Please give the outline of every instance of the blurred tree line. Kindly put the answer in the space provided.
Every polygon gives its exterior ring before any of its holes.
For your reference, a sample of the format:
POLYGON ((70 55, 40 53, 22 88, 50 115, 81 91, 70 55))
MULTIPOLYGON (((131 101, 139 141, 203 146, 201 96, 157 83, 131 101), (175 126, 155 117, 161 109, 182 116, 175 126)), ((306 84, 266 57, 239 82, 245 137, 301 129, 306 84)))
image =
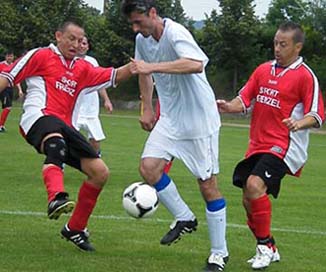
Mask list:
MULTIPOLYGON (((169 17, 186 26, 193 34, 201 47, 209 57, 210 61, 206 71, 209 79, 218 97, 232 97, 245 82, 250 74, 257 65, 265 61, 273 58, 273 38, 278 25, 285 20, 291 20, 302 25, 306 33, 306 42, 302 54, 305 60, 318 76, 322 90, 326 91, 326 0, 272 0, 266 18, 258 18, 254 11, 255 5, 253 0, 216 0, 216 9, 220 8, 220 12, 213 10, 204 20, 204 26, 200 29, 195 29, 193 20, 187 17, 182 7, 180 0, 156 0, 161 17, 169 17)), ((47 46, 50 42, 54 42, 54 33, 61 22, 72 19, 81 23, 84 27, 92 45, 90 54, 96 57, 102 66, 119 66, 129 61, 129 57, 134 55, 134 41, 135 35, 127 21, 120 13, 120 0, 106 0, 105 8, 103 13, 94 8, 90 7, 82 0, 1 0, 0 18, 0 57, 7 50, 13 50, 18 57, 31 48, 47 46)), ((118 90, 110 92, 111 96, 122 99, 136 99, 138 95, 137 78, 121 85, 118 90)))

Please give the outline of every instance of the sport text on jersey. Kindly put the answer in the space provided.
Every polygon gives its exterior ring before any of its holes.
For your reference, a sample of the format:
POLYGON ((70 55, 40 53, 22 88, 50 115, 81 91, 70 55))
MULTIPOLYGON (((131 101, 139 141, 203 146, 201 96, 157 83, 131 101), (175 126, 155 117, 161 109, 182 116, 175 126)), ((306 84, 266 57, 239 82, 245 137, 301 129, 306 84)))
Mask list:
POLYGON ((66 78, 68 77, 62 76, 61 81, 56 81, 55 88, 56 86, 56 89, 63 91, 67 93, 71 96, 73 97, 76 90, 77 82, 74 80, 66 78))
POLYGON ((256 102, 268 105, 279 109, 281 108, 280 104, 280 100, 278 98, 279 91, 267 87, 263 87, 261 86, 259 90, 259 94, 256 97, 256 102))

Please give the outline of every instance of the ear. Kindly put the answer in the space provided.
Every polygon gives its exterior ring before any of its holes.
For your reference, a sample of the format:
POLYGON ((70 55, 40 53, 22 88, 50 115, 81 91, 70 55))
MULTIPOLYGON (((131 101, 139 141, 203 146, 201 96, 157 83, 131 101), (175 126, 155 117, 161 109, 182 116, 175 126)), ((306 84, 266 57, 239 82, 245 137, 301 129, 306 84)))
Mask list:
POLYGON ((149 11, 148 13, 150 18, 154 19, 155 17, 156 19, 157 13, 156 8, 152 7, 149 11))
POLYGON ((62 32, 60 31, 56 31, 55 34, 56 41, 59 42, 62 38, 62 32))
POLYGON ((299 42, 294 46, 296 47, 296 51, 299 53, 302 49, 303 47, 303 43, 299 42))

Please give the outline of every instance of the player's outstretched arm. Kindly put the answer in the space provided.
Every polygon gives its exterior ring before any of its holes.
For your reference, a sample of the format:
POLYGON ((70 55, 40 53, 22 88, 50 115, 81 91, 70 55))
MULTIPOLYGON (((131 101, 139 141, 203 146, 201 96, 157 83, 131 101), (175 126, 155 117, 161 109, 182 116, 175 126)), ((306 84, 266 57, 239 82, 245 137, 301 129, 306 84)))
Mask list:
POLYGON ((131 71, 131 63, 128 63, 116 69, 116 73, 115 84, 118 85, 119 83, 128 79, 132 76, 133 76, 133 73, 131 71))
POLYGON ((177 60, 169 62, 151 63, 144 62, 143 60, 137 60, 131 59, 132 63, 131 69, 133 74, 142 74, 161 73, 180 74, 201 73, 203 70, 203 62, 201 61, 186 58, 182 58, 177 60))
POLYGON ((237 97, 230 101, 219 99, 216 101, 218 108, 221 113, 237 113, 242 112, 245 110, 242 102, 240 98, 238 97, 237 97))

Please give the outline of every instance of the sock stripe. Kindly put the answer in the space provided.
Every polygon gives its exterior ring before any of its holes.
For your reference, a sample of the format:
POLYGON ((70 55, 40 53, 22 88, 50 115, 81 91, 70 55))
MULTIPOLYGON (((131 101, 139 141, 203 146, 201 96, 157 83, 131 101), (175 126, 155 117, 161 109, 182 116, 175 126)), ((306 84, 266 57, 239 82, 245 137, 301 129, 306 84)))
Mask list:
POLYGON ((160 179, 155 185, 154 183, 154 187, 156 190, 158 192, 164 189, 170 184, 171 180, 169 176, 166 174, 164 172, 160 179))
POLYGON ((207 210, 211 212, 215 212, 220 210, 226 207, 226 202, 224 198, 220 198, 222 199, 218 199, 211 201, 207 201, 206 204, 207 210))

